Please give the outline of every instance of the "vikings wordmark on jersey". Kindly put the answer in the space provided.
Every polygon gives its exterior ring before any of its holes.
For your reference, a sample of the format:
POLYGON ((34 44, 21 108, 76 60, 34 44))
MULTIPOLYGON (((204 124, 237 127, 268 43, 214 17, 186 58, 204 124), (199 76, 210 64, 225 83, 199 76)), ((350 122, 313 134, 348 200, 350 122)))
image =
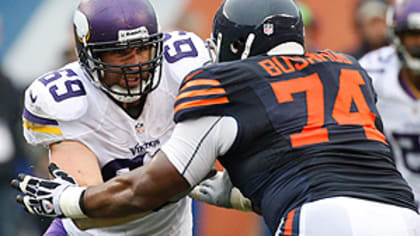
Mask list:
MULTIPOLYGON (((209 54, 202 40, 192 33, 178 31, 165 34, 164 46, 165 50, 162 68, 162 78, 158 87, 148 95, 142 114, 136 119, 132 118, 105 93, 90 81, 78 62, 71 63, 58 70, 46 74, 34 81, 26 91, 23 119, 24 127, 24 136, 29 144, 46 146, 62 140, 77 140, 84 144, 97 156, 101 169, 104 181, 113 177, 118 174, 122 174, 149 162, 160 147, 169 137, 174 127, 173 116, 173 104, 181 81, 188 72, 210 61, 209 54)), ((112 228, 113 235, 123 232, 129 232, 133 235, 176 235, 180 228, 186 228, 191 232, 192 222, 190 204, 190 200, 185 198, 174 205, 142 219, 112 228), (161 219, 166 219, 164 225, 161 219), (173 225, 183 226, 178 228, 173 225)), ((94 235, 108 235, 109 230, 96 229, 88 231, 94 235)))

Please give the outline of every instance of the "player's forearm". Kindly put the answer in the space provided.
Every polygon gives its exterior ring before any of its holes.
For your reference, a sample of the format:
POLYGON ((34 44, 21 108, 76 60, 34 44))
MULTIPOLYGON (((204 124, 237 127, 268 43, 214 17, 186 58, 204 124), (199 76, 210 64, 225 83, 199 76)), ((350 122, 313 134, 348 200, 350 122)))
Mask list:
POLYGON ((151 198, 147 190, 147 184, 149 184, 147 176, 136 176, 132 173, 116 177, 102 185, 89 187, 84 194, 82 206, 85 214, 90 217, 115 217, 126 216, 131 214, 143 212, 154 209, 164 202, 157 199, 151 198), (139 186, 143 186, 143 190, 138 190, 139 186))
POLYGON ((29 213, 52 217, 65 217, 76 219, 89 217, 100 218, 121 217, 156 209, 171 201, 175 197, 175 201, 184 196, 186 191, 189 191, 190 185, 186 180, 168 160, 165 155, 162 153, 156 155, 152 161, 147 165, 136 169, 126 174, 114 178, 103 184, 87 188, 77 186, 73 178, 61 170, 54 164, 49 164, 49 171, 53 178, 52 180, 42 179, 28 175, 20 174, 17 179, 12 180, 11 185, 27 195, 19 195, 16 200, 25 206, 29 213))

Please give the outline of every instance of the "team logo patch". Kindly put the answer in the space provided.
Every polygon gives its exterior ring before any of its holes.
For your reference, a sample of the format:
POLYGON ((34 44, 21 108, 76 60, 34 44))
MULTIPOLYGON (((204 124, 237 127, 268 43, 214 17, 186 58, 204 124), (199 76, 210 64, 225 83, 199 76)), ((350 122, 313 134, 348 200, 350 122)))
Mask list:
POLYGON ((30 97, 31 100, 33 104, 34 103, 35 103, 38 97, 39 96, 34 96, 32 90, 30 90, 30 95, 29 93, 30 97))
POLYGON ((91 34, 89 24, 89 22, 86 16, 81 11, 77 10, 76 11, 74 17, 74 22, 77 38, 81 44, 89 41, 91 34))
POLYGON ((265 35, 269 35, 268 36, 273 34, 274 32, 274 25, 271 23, 265 23, 263 26, 263 31, 265 35))
POLYGON ((130 40, 139 39, 144 39, 150 36, 147 28, 145 26, 141 26, 141 27, 135 29, 129 30, 119 30, 118 33, 118 40, 122 42, 125 42, 130 40))

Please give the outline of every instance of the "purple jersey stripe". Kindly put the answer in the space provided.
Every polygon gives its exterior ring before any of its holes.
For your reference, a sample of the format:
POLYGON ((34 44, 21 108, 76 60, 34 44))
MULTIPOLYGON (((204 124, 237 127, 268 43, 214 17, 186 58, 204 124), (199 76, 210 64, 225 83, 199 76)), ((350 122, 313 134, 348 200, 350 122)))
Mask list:
POLYGON ((50 225, 48 229, 44 234, 43 236, 66 236, 68 235, 64 227, 61 219, 60 218, 56 218, 50 225))
POLYGON ((398 79, 401 86, 408 96, 415 100, 417 99, 415 94, 414 93, 409 87, 405 81, 400 75, 398 78, 398 79))
POLYGON ((43 118, 35 115, 30 112, 25 108, 24 109, 23 116, 25 119, 31 123, 41 124, 42 125, 58 125, 58 122, 55 120, 43 118))

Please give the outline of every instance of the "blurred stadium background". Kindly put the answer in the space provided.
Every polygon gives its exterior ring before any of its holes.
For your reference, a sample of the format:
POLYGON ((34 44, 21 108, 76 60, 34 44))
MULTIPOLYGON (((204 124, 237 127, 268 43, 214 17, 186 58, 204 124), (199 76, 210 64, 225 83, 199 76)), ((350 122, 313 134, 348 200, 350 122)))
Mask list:
MULTIPOLYGON (((74 57, 72 46, 72 14, 79 0, 0 0, 1 31, 0 60, 2 70, 10 79, 20 92, 35 78, 48 71, 63 65, 74 57)), ((318 48, 328 48, 348 53, 358 50, 362 45, 363 41, 355 21, 364 16, 355 13, 362 0, 300 0, 304 14, 308 37, 310 37, 310 48, 314 50, 318 48)), ((176 30, 186 30, 195 32, 205 40, 210 34, 212 17, 222 0, 150 0, 155 7, 164 31, 176 30)), ((242 213, 226 210, 195 203, 196 223, 195 236, 229 236, 233 235, 248 236, 268 235, 261 219, 252 213, 242 213)), ((48 222, 44 219, 32 218, 20 209, 15 209, 17 217, 3 217, 6 222, 20 229, 13 235, 40 235, 43 229, 48 222)), ((16 172, 23 169, 36 170, 38 164, 42 172, 45 161, 45 153, 32 149, 25 153, 24 161, 16 164, 16 172)), ((18 208, 6 193, 0 192, 0 199, 9 201, 13 208, 18 208)), ((374 15, 379 14, 376 7, 362 13, 374 15)), ((18 97, 14 102, 18 107, 21 101, 18 97)), ((1 110, 4 115, 8 110, 1 110)), ((4 144, 0 138, 0 146, 4 144)))

